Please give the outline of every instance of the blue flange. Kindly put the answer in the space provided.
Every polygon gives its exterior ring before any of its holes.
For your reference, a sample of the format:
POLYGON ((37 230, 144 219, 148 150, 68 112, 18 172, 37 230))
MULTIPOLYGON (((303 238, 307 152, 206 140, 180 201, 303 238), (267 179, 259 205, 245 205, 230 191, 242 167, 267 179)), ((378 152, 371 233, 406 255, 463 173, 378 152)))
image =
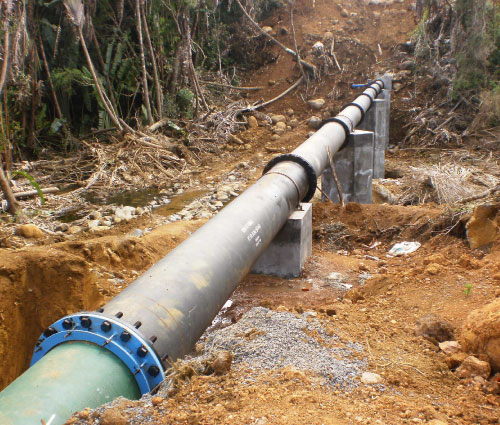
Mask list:
POLYGON ((87 342, 98 345, 112 352, 125 364, 134 376, 142 394, 149 393, 159 385, 164 379, 164 370, 157 355, 136 329, 114 318, 110 318, 100 314, 83 312, 66 316, 56 322, 46 329, 37 342, 34 351, 30 367, 39 360, 52 349, 60 344, 71 341, 87 342))

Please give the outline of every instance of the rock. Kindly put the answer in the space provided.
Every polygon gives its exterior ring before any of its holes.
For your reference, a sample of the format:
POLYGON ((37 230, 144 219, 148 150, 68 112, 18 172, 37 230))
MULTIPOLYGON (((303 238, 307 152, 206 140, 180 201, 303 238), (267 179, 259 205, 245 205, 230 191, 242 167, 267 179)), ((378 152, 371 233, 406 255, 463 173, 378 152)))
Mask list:
POLYGON ((321 41, 317 41, 312 47, 314 53, 319 54, 323 53, 324 49, 324 45, 321 41))
POLYGON ((213 370, 216 375, 222 375, 228 372, 231 368, 233 357, 232 353, 228 351, 221 351, 216 354, 215 359, 211 362, 210 366, 213 370))
POLYGON ((425 272, 432 275, 437 275, 441 271, 441 267, 439 264, 433 263, 434 264, 430 264, 425 268, 425 272))
POLYGON ((100 425, 129 425, 128 418, 124 414, 119 408, 109 408, 102 413, 100 419, 100 425))
POLYGON ((375 373, 368 372, 364 372, 361 377, 361 382, 367 385, 371 385, 381 383, 383 378, 379 375, 375 373))
POLYGON ((129 206, 123 206, 125 207, 120 207, 116 208, 116 209, 113 216, 113 220, 116 222, 124 221, 128 221, 133 218, 133 216, 136 210, 136 208, 129 206), (116 219, 120 219, 120 221, 116 221, 116 219))
POLYGON ((99 226, 100 222, 97 218, 96 220, 90 220, 86 223, 89 229, 92 229, 98 226, 99 226))
POLYGON ((89 214, 89 218, 93 220, 100 220, 102 218, 102 214, 99 211, 95 210, 89 214))
POLYGON ((278 140, 280 139, 280 135, 279 134, 275 134, 271 136, 271 140, 274 141, 278 140))
POLYGON ((214 204, 214 206, 218 208, 222 208, 223 207, 223 203, 220 201, 216 201, 214 204))
POLYGON ((448 422, 446 422, 436 419, 434 419, 425 423, 428 425, 448 425, 448 422))
POLYGON ((88 229, 93 233, 95 233, 108 230, 111 228, 109 226, 99 225, 88 229))
POLYGON ((415 65, 414 61, 408 60, 409 61, 405 61, 400 64, 399 68, 403 70, 413 70, 415 66, 415 65))
POLYGON ((280 135, 284 134, 286 130, 286 123, 281 121, 282 122, 277 122, 275 126, 273 128, 273 133, 280 135))
POLYGON ((141 207, 137 207, 136 209, 136 213, 137 215, 141 215, 145 213, 146 211, 145 209, 141 207))
POLYGON ((298 127, 300 124, 299 120, 295 118, 294 118, 292 119, 291 119, 289 123, 291 128, 293 129, 298 127))
POLYGON ((394 91, 398 92, 399 91, 402 89, 403 85, 402 83, 396 82, 394 84, 393 82, 393 87, 394 91))
POLYGON ((161 404, 163 402, 163 398, 158 396, 154 396, 156 397, 152 397, 151 401, 153 406, 157 406, 161 404))
POLYGON ((248 126, 250 129, 254 129, 258 127, 258 123, 257 119, 253 116, 249 116, 247 122, 248 120, 248 126))
POLYGON ((340 15, 343 17, 348 17, 349 15, 349 14, 343 7, 340 12, 340 15))
POLYGON ((332 32, 325 32, 323 36, 323 40, 332 40, 334 37, 332 32))
POLYGON ((416 336, 423 336, 432 340, 439 342, 449 341, 454 339, 454 329, 452 325, 448 322, 441 319, 433 314, 430 314, 423 317, 417 321, 416 326, 414 331, 416 336))
POLYGON ((276 81, 274 80, 269 80, 268 83, 269 86, 274 86, 276 83, 276 81))
POLYGON ((333 25, 337 25, 339 24, 339 20, 335 19, 333 19, 332 21, 331 19, 331 24, 333 25))
POLYGON ((262 30, 267 33, 270 34, 273 32, 273 28, 269 26, 266 26, 262 27, 262 30))
POLYGON ((226 192, 218 191, 216 197, 217 200, 220 201, 224 202, 229 200, 228 194, 226 192))
POLYGON ((283 115, 276 115, 274 114, 270 116, 273 124, 276 124, 282 122, 286 122, 286 117, 283 115))
POLYGON ((294 110, 292 108, 288 108, 286 112, 287 115, 289 116, 293 116, 294 114, 294 110))
POLYGON ((482 361, 477 358, 473 356, 468 356, 456 370, 456 376, 463 379, 466 378, 479 376, 487 380, 491 372, 491 368, 489 362, 482 361))
POLYGON ((326 314, 331 317, 331 316, 335 316, 337 313, 335 309, 331 308, 330 308, 326 310, 326 314))
POLYGON ((445 361, 449 369, 455 369, 461 365, 461 364, 468 356, 467 354, 462 352, 458 352, 451 355, 446 358, 445 361))
POLYGON ((141 237, 144 235, 144 231, 140 229, 135 229, 133 230, 127 234, 127 236, 140 238, 141 237))
POLYGON ((101 223, 102 227, 103 226, 111 227, 112 226, 112 222, 109 220, 103 220, 101 223))
POLYGON ((439 347, 442 352, 448 355, 449 355, 460 352, 462 351, 460 343, 457 341, 445 341, 439 343, 439 347))
POLYGON ((500 214, 498 214, 498 207, 494 207, 489 205, 480 205, 475 207, 472 216, 466 225, 467 232, 467 236, 471 249, 475 249, 490 244, 496 240, 498 233, 498 226, 500 226, 500 214))
POLYGON ((493 372, 500 372, 500 299, 496 299, 482 308, 471 311, 465 322, 460 339, 459 339, 464 351, 479 354, 485 354, 488 356, 493 372))
POLYGON ((82 227, 78 226, 74 225, 76 226, 71 226, 68 228, 66 233, 72 235, 76 234, 82 231, 83 229, 82 227))
POLYGON ((308 122, 308 126, 311 128, 316 130, 320 128, 322 120, 321 118, 316 116, 312 116, 309 120, 308 122))
POLYGON ((280 30, 280 34, 284 36, 288 34, 288 29, 286 27, 282 27, 280 30))
POLYGON ((322 98, 318 98, 318 99, 309 100, 308 103, 308 104, 312 109, 319 110, 325 105, 326 101, 322 98))
POLYGON ((65 232, 69 229, 70 225, 66 223, 62 223, 58 225, 55 228, 56 231, 65 232))
POLYGON ((19 226, 15 228, 15 233, 17 236, 21 236, 25 238, 30 238, 37 239, 42 238, 46 235, 45 234, 42 230, 35 225, 33 224, 24 224, 19 226))

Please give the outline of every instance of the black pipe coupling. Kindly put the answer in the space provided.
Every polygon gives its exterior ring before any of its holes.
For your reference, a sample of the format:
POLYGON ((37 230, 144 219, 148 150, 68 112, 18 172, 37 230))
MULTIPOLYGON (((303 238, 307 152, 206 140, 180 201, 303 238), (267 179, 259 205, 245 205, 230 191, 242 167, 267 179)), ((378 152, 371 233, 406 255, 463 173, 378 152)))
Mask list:
POLYGON ((298 200, 301 202, 307 202, 312 199, 316 190, 317 184, 317 175, 313 167, 308 161, 301 157, 292 153, 288 154, 283 154, 276 157, 271 160, 264 168, 263 175, 267 174, 274 166, 281 162, 287 161, 294 162, 298 164, 303 168, 306 173, 309 185, 308 190, 306 194, 302 200, 298 200))
POLYGON ((339 114, 335 117, 329 118, 323 120, 320 124, 320 128, 325 124, 333 122, 341 125, 345 133, 345 138, 343 143, 338 150, 339 151, 343 150, 348 144, 350 139, 350 133, 354 130, 354 126, 352 120, 346 115, 339 114))

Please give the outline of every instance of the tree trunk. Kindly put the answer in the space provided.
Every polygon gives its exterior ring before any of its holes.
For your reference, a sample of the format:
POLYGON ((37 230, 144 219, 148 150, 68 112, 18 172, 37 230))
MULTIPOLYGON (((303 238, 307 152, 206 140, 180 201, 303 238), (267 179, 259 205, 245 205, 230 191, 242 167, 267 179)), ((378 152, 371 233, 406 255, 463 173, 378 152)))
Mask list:
POLYGON ((8 203, 8 211, 14 216, 20 211, 18 202, 15 198, 3 169, 3 162, 0 156, 0 186, 8 203))
POLYGON ((10 13, 7 9, 5 12, 6 14, 4 24, 4 51, 2 67, 0 75, 0 99, 6 82, 9 68, 8 67, 10 52, 10 27, 9 29, 10 23, 10 13))
POLYGON ((162 112, 162 107, 163 101, 162 90, 159 77, 155 54, 153 49, 146 17, 145 11, 143 5, 141 13, 142 13, 143 26, 148 47, 151 61, 153 68, 153 73, 156 95, 157 118, 161 119, 163 115, 162 112))
POLYGON ((141 13, 141 9, 140 4, 141 0, 136 0, 136 10, 137 28, 140 51, 140 55, 142 68, 142 75, 143 97, 144 103, 146 108, 147 118, 149 125, 153 124, 153 120, 151 110, 147 77, 146 65, 145 58, 142 32, 141 13))
POLYGON ((120 131, 122 131, 123 127, 114 111, 112 106, 109 100, 105 94, 102 89, 93 64, 92 60, 90 56, 85 42, 81 25, 77 25, 78 30, 81 43, 85 56, 99 96, 107 113, 110 117, 113 122, 120 131))

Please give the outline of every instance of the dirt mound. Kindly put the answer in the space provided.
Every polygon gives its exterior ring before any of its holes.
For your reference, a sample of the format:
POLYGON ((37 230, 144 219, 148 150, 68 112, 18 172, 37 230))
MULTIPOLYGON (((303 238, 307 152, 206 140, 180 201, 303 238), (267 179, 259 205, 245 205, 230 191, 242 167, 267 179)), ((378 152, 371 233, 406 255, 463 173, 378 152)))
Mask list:
POLYGON ((465 351, 477 354, 486 354, 490 361, 491 367, 493 372, 500 372, 500 299, 496 299, 482 308, 472 311, 466 321, 461 337, 461 344, 465 351))

